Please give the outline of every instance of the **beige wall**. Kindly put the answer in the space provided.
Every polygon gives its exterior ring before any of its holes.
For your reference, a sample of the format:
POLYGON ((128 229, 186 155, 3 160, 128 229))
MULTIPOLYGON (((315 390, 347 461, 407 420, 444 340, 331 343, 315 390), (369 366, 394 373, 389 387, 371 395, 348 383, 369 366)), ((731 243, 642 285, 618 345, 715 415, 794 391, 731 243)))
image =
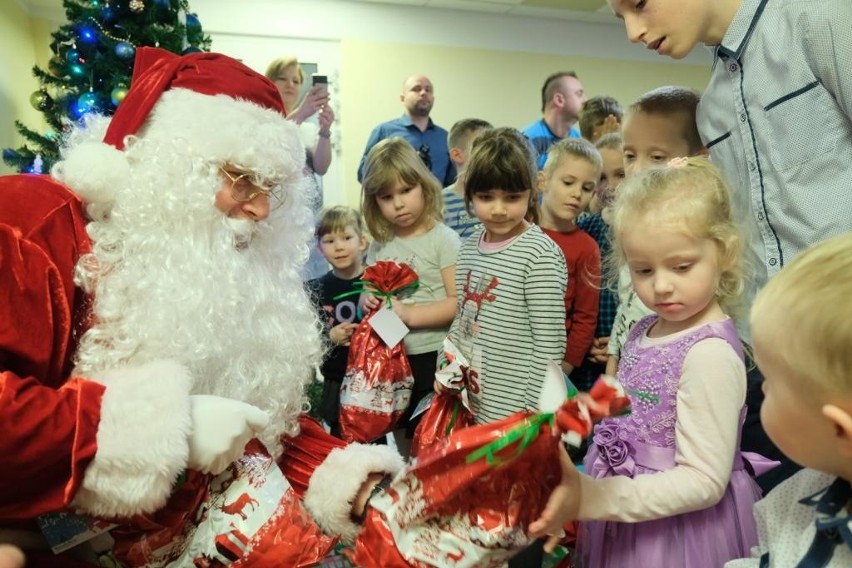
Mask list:
MULTIPOLYGON (((642 93, 661 84, 678 84, 703 89, 709 76, 709 64, 672 63, 669 59, 619 59, 616 50, 599 50, 610 58, 597 58, 586 55, 541 53, 532 46, 558 48, 552 37, 546 45, 529 38, 524 47, 513 51, 495 48, 496 40, 486 34, 480 39, 486 47, 438 45, 442 38, 432 37, 431 45, 392 41, 367 40, 353 35, 367 24, 376 26, 373 12, 358 15, 363 19, 346 26, 351 34, 329 44, 329 49, 339 49, 339 108, 340 153, 334 158, 340 174, 327 180, 327 202, 357 204, 360 190, 355 174, 370 130, 377 124, 402 114, 399 96, 403 79, 414 73, 426 73, 436 86, 435 121, 447 129, 459 118, 482 117, 497 125, 524 126, 540 116, 540 89, 543 78, 557 70, 573 69, 578 73, 589 96, 604 94, 615 96, 625 105, 642 93)), ((0 147, 17 147, 23 142, 12 124, 16 118, 33 128, 45 130, 40 114, 29 105, 29 95, 39 87, 30 70, 34 62, 45 68, 49 55, 50 32, 59 24, 27 15, 16 2, 0 2, 0 92, 0 147)), ((221 41, 220 50, 227 45, 241 46, 241 50, 224 50, 249 62, 253 53, 264 64, 271 56, 262 49, 299 54, 317 40, 244 35, 236 22, 229 42, 221 41)), ((614 34, 618 44, 625 43, 624 54, 644 56, 644 50, 626 44, 621 28, 599 27, 598 32, 614 34)), ((213 50, 217 50, 216 19, 235 12, 224 7, 201 16, 204 22, 212 22, 210 29, 214 36, 213 50)), ((449 12, 453 17, 445 20, 450 27, 469 17, 469 26, 481 20, 461 12, 449 12)), ((589 27, 564 21, 555 28, 573 30, 570 39, 589 27)), ((343 4, 345 8, 379 11, 376 4, 343 4)), ((552 35, 551 22, 541 21, 541 37, 552 35)), ((442 29, 439 24, 445 16, 436 17, 434 31, 442 29)), ((0 173, 10 171, 4 166, 0 166, 0 173)), ((214 8, 202 3, 199 8, 214 8)), ((424 14, 439 13, 425 9, 424 14)))
POLYGON ((434 121, 447 129, 458 119, 470 117, 483 118, 496 125, 522 128, 540 117, 540 88, 544 78, 558 70, 576 70, 588 96, 613 95, 626 106, 641 94, 660 85, 674 84, 703 89, 709 79, 709 67, 702 65, 655 63, 466 48, 379 43, 343 39, 341 43, 341 82, 340 89, 343 132, 344 184, 347 204, 357 205, 360 190, 356 178, 357 168, 369 133, 376 124, 399 116, 403 110, 399 97, 403 80, 411 74, 424 73, 434 82, 436 100, 432 115, 434 121))
MULTIPOLYGON (((14 120, 20 120, 33 129, 40 130, 44 128, 40 113, 29 104, 30 95, 39 87, 38 81, 32 76, 31 70, 38 57, 43 57, 43 51, 49 51, 49 35, 43 31, 46 25, 43 21, 32 19, 16 1, 2 1, 0 5, 0 54, 4 54, 0 58, 0 148, 19 147, 23 142, 14 125, 14 120), (43 50, 36 47, 39 42, 44 46, 43 50)), ((10 173, 14 171, 0 161, 0 174, 10 173)))

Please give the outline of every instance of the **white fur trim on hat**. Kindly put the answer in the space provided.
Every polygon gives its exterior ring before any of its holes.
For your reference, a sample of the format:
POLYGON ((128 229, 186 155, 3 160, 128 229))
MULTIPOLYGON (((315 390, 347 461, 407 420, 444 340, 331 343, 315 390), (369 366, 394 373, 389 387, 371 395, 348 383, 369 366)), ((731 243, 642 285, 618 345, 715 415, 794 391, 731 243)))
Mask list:
POLYGON ((121 184, 127 183, 130 171, 129 165, 124 153, 109 145, 99 142, 85 142, 70 148, 64 153, 62 161, 57 164, 52 172, 54 177, 68 186, 87 203, 107 203, 113 200, 116 188, 121 184))
POLYGON ((189 454, 188 439, 191 428, 189 398, 191 379, 185 367, 173 361, 162 360, 135 367, 100 373, 88 378, 106 386, 101 403, 101 415, 98 427, 96 455, 86 470, 82 484, 73 501, 73 506, 96 516, 123 517, 155 511, 165 505, 176 479, 186 466, 189 454))
POLYGON ((312 475, 304 499, 304 503, 314 520, 328 535, 340 535, 345 543, 353 543, 361 527, 351 519, 350 512, 354 498, 367 478, 372 473, 386 473, 394 477, 404 468, 404 460, 393 448, 386 446, 353 443, 345 447, 332 450, 328 456, 312 475))
POLYGON ((260 174, 275 174, 292 180, 300 177, 305 163, 305 149, 299 137, 298 127, 279 113, 245 100, 237 100, 224 95, 205 95, 190 90, 177 88, 165 92, 152 110, 144 126, 137 134, 138 138, 162 147, 171 152, 216 163, 230 163, 260 174))

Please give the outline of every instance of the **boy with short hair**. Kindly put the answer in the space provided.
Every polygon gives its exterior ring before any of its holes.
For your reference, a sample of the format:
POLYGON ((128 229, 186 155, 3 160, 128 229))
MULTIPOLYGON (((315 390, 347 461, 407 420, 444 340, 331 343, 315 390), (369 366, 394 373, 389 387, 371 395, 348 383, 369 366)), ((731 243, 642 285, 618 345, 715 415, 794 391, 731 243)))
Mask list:
MULTIPOLYGON (((630 106, 622 128, 623 148, 625 175, 629 177, 657 166, 665 166, 671 158, 706 155, 707 151, 701 142, 695 123, 695 115, 700 95, 692 89, 676 86, 663 86, 643 94, 630 106)), ((617 361, 629 330, 640 319, 652 313, 638 298, 630 285, 629 275, 623 273, 619 280, 619 293, 620 299, 608 345, 610 360, 607 366, 607 373, 615 376, 617 361)))
POLYGON ((358 294, 338 298, 342 294, 356 290, 355 284, 363 274, 363 257, 367 247, 367 243, 360 214, 351 207, 335 206, 323 210, 316 227, 317 248, 333 268, 322 277, 309 281, 308 285, 320 307, 324 334, 331 345, 331 350, 319 369, 323 377, 323 389, 319 412, 324 421, 329 425, 331 434, 340 437, 339 412, 340 390, 346 369, 351 338, 361 318, 358 308, 358 294))
POLYGON ((455 183, 443 189, 442 196, 444 204, 443 213, 443 222, 458 233, 462 240, 473 233, 480 223, 478 219, 468 211, 464 201, 464 176, 474 140, 482 133, 493 128, 491 124, 481 119, 470 118, 457 121, 452 127, 448 135, 448 142, 450 158, 455 165, 459 175, 455 183))
MULTIPOLYGON (((628 38, 673 58, 682 58, 700 43, 714 47, 713 71, 698 110, 698 128, 714 162, 722 171, 732 190, 733 211, 746 229, 747 247, 757 259, 755 276, 746 292, 746 303, 786 263, 807 246, 852 229, 852 202, 848 195, 852 182, 852 52, 852 2, 845 0, 651 0, 639 3, 629 0, 607 0, 615 14, 625 22, 628 38)), ((750 373, 748 397, 749 414, 743 436, 743 449, 773 457, 771 444, 762 434, 752 440, 749 423, 754 421, 762 399, 760 373, 750 373)), ((791 472, 783 467, 762 477, 775 480, 760 482, 765 492, 791 472)))
POLYGON ((619 132, 623 115, 623 110, 618 100, 609 96, 597 96, 589 99, 584 103, 578 119, 578 123, 582 137, 595 144, 603 135, 619 132))
POLYGON ((565 295, 566 323, 566 347, 562 368, 567 376, 581 365, 593 341, 597 323, 601 268, 600 252, 594 239, 577 227, 577 218, 587 207, 595 191, 601 175, 602 161, 599 153, 591 143, 581 138, 562 140, 551 146, 543 170, 538 173, 538 182, 542 197, 540 227, 553 240, 558 244, 565 257, 568 274, 568 283, 565 295))
MULTIPOLYGON (((603 266, 611 251, 609 220, 611 213, 611 205, 616 189, 625 177, 622 141, 620 133, 611 133, 603 136, 594 144, 601 156, 603 166, 600 180, 592 201, 598 200, 602 207, 598 212, 582 214, 578 219, 577 225, 598 243, 603 266)), ((619 303, 619 298, 615 288, 616 283, 604 267, 602 271, 598 315, 595 336, 586 359, 571 379, 580 390, 588 391, 599 376, 604 373, 608 357, 608 346, 619 303)))
POLYGON ((755 506, 760 542, 755 559, 729 561, 725 568, 741 568, 763 566, 852 566, 852 488, 852 349, 852 320, 837 306, 848 305, 852 290, 852 232, 807 249, 773 277, 757 296, 751 311, 751 326, 755 359, 763 373, 765 398, 761 411, 762 424, 773 442, 789 457, 806 468, 782 483, 755 506))

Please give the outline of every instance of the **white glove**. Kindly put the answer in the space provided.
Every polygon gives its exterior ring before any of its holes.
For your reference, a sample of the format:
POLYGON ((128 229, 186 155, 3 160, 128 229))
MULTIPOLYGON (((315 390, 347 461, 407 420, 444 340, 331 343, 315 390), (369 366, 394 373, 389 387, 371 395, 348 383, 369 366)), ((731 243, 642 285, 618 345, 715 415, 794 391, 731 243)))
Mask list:
POLYGON ((192 431, 189 437, 189 468, 204 473, 218 474, 225 470, 229 464, 242 456, 245 446, 254 435, 265 428, 269 421, 268 414, 256 407, 240 401, 211 395, 190 395, 192 431))

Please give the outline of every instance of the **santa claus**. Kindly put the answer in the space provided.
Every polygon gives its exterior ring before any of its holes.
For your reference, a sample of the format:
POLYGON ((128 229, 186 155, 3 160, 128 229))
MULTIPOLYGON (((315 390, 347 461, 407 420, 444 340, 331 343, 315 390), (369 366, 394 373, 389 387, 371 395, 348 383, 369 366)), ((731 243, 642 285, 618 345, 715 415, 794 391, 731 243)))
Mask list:
MULTIPOLYGON (((197 53, 179 57, 160 50, 139 48, 131 89, 112 120, 92 119, 72 133, 52 176, 11 176, 0 178, 0 452, 0 541, 17 543, 35 561, 47 546, 34 521, 55 511, 76 511, 118 524, 111 533, 129 551, 155 527, 169 526, 168 553, 146 557, 141 563, 190 565, 183 540, 194 537, 214 497, 222 499, 229 483, 211 484, 239 461, 249 440, 260 440, 273 460, 282 453, 281 436, 298 434, 298 417, 305 409, 304 387, 322 351, 314 315, 298 274, 307 257, 312 218, 303 189, 301 172, 304 153, 295 126, 286 120, 280 96, 273 83, 233 59, 217 54, 197 53)), ((358 532, 353 521, 376 480, 403 467, 401 459, 386 447, 358 447, 335 450, 317 478, 334 484, 334 490, 311 480, 306 501, 315 503, 311 512, 328 534, 358 532)), ((238 523, 266 503, 249 494, 234 513, 234 531, 216 532, 239 545, 238 558, 249 553, 257 540, 238 523)), ((200 551, 197 560, 215 565, 224 559, 200 551)), ((281 505, 272 504, 268 517, 281 516, 281 505)))

